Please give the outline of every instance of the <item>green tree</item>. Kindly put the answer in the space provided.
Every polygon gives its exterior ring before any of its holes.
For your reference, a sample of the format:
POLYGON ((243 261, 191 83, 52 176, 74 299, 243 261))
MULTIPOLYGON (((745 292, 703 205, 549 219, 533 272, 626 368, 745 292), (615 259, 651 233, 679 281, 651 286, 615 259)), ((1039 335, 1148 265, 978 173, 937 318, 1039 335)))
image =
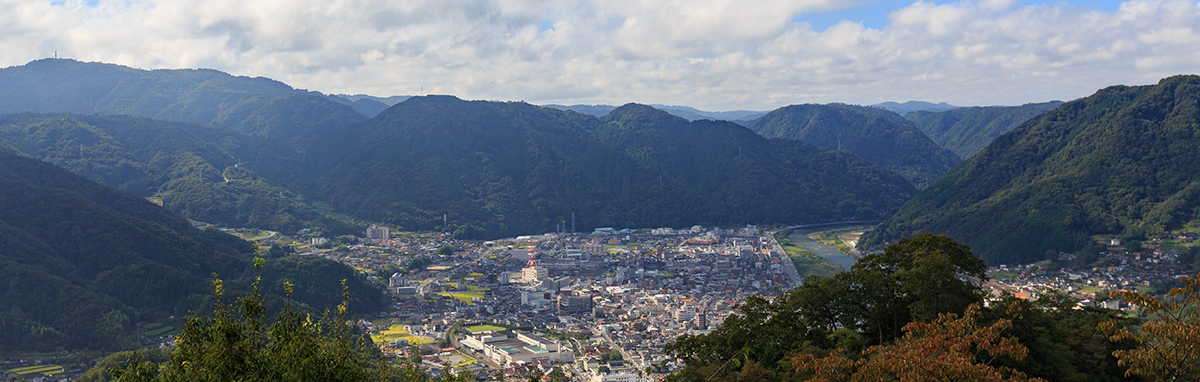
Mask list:
POLYGON ((1200 380, 1200 308, 1200 274, 1195 277, 1184 277, 1180 279, 1183 285, 1172 289, 1168 295, 1178 301, 1166 302, 1149 295, 1128 291, 1110 292, 1109 298, 1121 299, 1130 304, 1141 307, 1143 313, 1151 318, 1134 331, 1116 321, 1111 320, 1098 326, 1114 341, 1134 340, 1139 344, 1135 349, 1113 351, 1120 365, 1128 367, 1127 375, 1142 375, 1161 381, 1191 381, 1200 380))
MULTIPOLYGON (((116 381, 340 381, 381 381, 410 375, 387 365, 376 347, 364 336, 355 336, 347 320, 349 294, 343 280, 343 302, 331 313, 328 309, 322 318, 314 321, 311 315, 300 313, 289 303, 269 324, 264 303, 255 281, 253 294, 242 298, 232 307, 223 300, 223 282, 214 276, 215 305, 212 317, 188 317, 169 361, 162 366, 133 359, 127 368, 108 369, 116 381)), ((285 286, 290 301, 292 285, 288 282, 285 286)), ((260 269, 265 260, 256 259, 255 267, 260 269)))

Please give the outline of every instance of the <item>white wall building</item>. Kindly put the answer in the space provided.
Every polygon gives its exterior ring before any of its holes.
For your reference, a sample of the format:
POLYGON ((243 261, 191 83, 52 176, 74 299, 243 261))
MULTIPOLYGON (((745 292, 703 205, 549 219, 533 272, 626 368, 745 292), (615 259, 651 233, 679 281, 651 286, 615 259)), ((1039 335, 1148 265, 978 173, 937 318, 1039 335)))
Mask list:
POLYGON ((503 365, 518 363, 530 364, 545 360, 553 363, 574 361, 574 352, 568 347, 563 347, 559 343, 551 341, 530 333, 511 331, 488 332, 473 334, 462 340, 462 344, 483 353, 497 363, 503 365))
POLYGON ((368 228, 366 234, 368 240, 390 240, 390 230, 386 227, 381 227, 374 225, 368 228))

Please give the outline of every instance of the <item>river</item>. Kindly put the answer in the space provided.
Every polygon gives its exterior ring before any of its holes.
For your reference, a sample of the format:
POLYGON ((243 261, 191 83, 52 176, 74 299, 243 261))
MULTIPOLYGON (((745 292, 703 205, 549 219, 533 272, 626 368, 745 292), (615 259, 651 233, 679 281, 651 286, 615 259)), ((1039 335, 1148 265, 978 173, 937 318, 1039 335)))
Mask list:
POLYGON ((814 232, 837 230, 848 228, 860 227, 862 225, 849 225, 845 227, 828 226, 808 228, 799 228, 791 231, 787 237, 794 242, 824 259, 839 265, 844 269, 848 270, 856 263, 856 259, 809 238, 807 235, 814 232))

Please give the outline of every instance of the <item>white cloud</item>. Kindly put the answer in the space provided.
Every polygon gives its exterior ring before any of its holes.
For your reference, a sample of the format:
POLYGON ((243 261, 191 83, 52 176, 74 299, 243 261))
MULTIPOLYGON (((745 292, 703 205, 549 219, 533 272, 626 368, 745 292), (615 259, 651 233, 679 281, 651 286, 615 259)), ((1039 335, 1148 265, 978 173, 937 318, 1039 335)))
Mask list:
POLYGON ((1167 75, 1198 72, 1195 52, 1200 52, 1200 14, 1194 1, 1136 0, 1123 3, 1115 12, 1103 12, 1064 3, 1022 5, 1019 0, 985 0, 940 4, 919 1, 889 14, 890 25, 877 30, 846 20, 818 33, 795 16, 864 3, 827 0, 763 0, 751 3, 731 0, 582 0, 578 1, 492 0, 135 0, 101 1, 92 8, 78 0, 60 3, 0 0, 0 66, 17 65, 54 54, 89 61, 104 61, 145 68, 209 67, 237 74, 275 78, 301 88, 323 91, 378 94, 451 93, 470 99, 521 99, 537 103, 654 103, 683 104, 715 110, 742 108, 765 110, 791 103, 818 102, 870 103, 914 99, 964 104, 1014 104, 1081 97, 1107 85, 1152 83, 1167 75))

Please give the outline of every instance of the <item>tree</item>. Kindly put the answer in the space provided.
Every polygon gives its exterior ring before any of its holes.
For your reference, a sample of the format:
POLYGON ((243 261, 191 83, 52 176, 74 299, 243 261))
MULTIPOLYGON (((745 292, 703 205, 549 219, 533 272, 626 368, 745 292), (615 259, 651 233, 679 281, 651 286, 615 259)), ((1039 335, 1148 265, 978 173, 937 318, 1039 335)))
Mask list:
POLYGON ((1009 357, 1018 360, 1024 359, 1028 350, 1011 337, 1002 337, 1002 333, 1011 326, 1011 321, 1003 319, 984 327, 978 323, 981 307, 972 304, 962 316, 952 313, 942 313, 931 323, 910 323, 904 327, 905 335, 892 344, 872 346, 865 351, 866 357, 853 360, 844 356, 839 350, 826 357, 819 358, 811 354, 803 353, 792 358, 792 365, 798 373, 807 372, 813 375, 812 381, 883 381, 890 380, 913 381, 952 380, 1029 381, 1024 374, 1004 367, 993 367, 991 363, 1001 357, 1009 357))
MULTIPOLYGON (((336 381, 377 381, 393 379, 410 379, 414 374, 388 366, 377 348, 364 336, 353 336, 347 316, 349 296, 343 279, 343 301, 334 312, 327 311, 323 317, 314 322, 310 315, 298 312, 291 300, 292 287, 290 283, 284 284, 290 303, 278 313, 273 322, 268 323, 263 297, 259 292, 257 277, 251 295, 241 298, 234 307, 223 301, 223 283, 213 275, 215 299, 213 317, 188 317, 169 361, 162 366, 149 362, 140 362, 135 356, 127 368, 108 369, 116 381, 307 381, 315 380, 336 381)), ((260 270, 265 260, 255 258, 255 267, 260 270)))
POLYGON ((1114 320, 1103 323, 1098 327, 1110 336, 1111 341, 1135 340, 1140 346, 1129 350, 1118 350, 1113 352, 1121 366, 1128 367, 1126 375, 1140 375, 1163 381, 1185 380, 1190 381, 1200 380, 1200 308, 1200 273, 1196 277, 1184 277, 1180 279, 1183 285, 1170 290, 1168 297, 1177 301, 1165 302, 1147 294, 1142 294, 1130 291, 1116 291, 1110 293, 1109 298, 1124 300, 1128 304, 1141 307, 1142 314, 1148 315, 1150 319, 1134 331, 1114 320))

